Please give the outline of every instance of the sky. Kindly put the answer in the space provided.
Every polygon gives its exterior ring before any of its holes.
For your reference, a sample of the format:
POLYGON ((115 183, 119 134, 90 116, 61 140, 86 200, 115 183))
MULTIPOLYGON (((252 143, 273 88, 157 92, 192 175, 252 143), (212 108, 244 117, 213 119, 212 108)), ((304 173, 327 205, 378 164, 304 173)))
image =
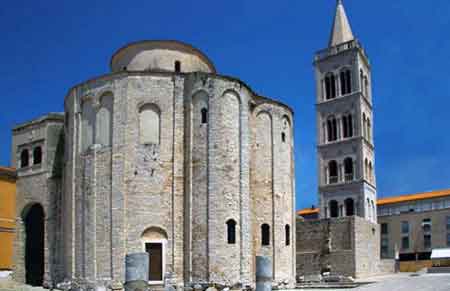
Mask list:
MULTIPOLYGON (((0 7, 1 62, 0 71, 1 100, 0 107, 0 165, 9 165, 11 149, 11 130, 13 126, 50 112, 63 111, 64 96, 72 86, 108 72, 109 60, 114 51, 130 42, 147 39, 174 39, 189 43, 198 48, 212 59, 219 73, 239 78, 260 94, 282 101, 294 109, 297 209, 317 204, 317 183, 315 109, 315 83, 312 64, 314 53, 327 46, 335 7, 335 0, 215 0, 117 1, 5 0, 0 7)), ((344 4, 354 33, 364 46, 372 64, 374 113, 375 163, 379 197, 450 188, 450 136, 449 132, 450 78, 450 0, 421 1, 417 0, 345 0, 344 4)))

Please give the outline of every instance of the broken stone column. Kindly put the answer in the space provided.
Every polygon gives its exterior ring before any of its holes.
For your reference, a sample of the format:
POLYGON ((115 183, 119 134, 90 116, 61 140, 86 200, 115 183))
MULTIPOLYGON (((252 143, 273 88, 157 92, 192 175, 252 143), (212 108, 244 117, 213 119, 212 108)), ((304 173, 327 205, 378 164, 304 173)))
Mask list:
POLYGON ((256 259, 256 291, 271 291, 272 289, 272 279, 273 275, 272 264, 270 257, 264 256, 257 256, 256 259))
POLYGON ((125 260, 125 282, 124 286, 126 291, 142 291, 147 290, 148 286, 149 270, 149 254, 145 252, 143 253, 139 253, 127 254, 125 260))

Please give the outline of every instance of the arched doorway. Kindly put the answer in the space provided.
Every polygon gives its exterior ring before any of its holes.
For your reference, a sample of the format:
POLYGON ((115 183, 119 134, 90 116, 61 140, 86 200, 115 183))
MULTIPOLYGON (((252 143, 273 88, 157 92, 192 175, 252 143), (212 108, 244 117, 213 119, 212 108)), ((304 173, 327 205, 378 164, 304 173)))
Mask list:
POLYGON ((44 234, 45 229, 44 226, 44 210, 40 204, 33 204, 24 214, 23 219, 25 227, 25 256, 26 284, 34 286, 42 286, 44 274, 44 234))
POLYGON ((142 233, 141 239, 143 246, 145 252, 149 253, 150 260, 149 269, 149 283, 162 283, 163 281, 165 270, 166 253, 167 245, 167 233, 162 229, 158 227, 151 227, 146 230, 142 233))

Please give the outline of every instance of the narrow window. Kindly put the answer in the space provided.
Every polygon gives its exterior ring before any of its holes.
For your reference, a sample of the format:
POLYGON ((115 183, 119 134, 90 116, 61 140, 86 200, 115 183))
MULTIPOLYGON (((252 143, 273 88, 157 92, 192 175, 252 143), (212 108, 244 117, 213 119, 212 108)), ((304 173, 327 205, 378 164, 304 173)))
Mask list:
POLYGON ((270 226, 267 224, 263 224, 261 227, 261 242, 262 246, 269 246, 270 244, 270 226))
POLYGON ((346 182, 351 181, 353 181, 354 177, 353 168, 353 162, 352 158, 347 158, 344 160, 344 164, 345 180, 346 182))
POLYGON ((20 167, 23 168, 28 167, 29 165, 29 153, 27 149, 25 149, 21 151, 20 158, 20 167))
POLYGON ((353 137, 353 123, 352 116, 350 113, 347 117, 348 127, 348 137, 353 137))
POLYGON ((352 71, 348 70, 345 72, 346 78, 346 84, 347 94, 351 93, 352 91, 352 87, 351 72, 352 71))
POLYGON ((232 219, 231 219, 226 222, 227 226, 227 240, 228 244, 235 244, 236 242, 236 222, 232 219))
POLYGON ((345 138, 349 137, 349 133, 348 126, 347 116, 343 116, 342 118, 343 132, 343 137, 345 138))
POLYGON ((338 166, 336 161, 335 160, 331 160, 328 165, 329 169, 329 184, 333 184, 338 183, 338 166))
POLYGON ((36 165, 41 164, 42 162, 42 148, 39 146, 38 146, 34 148, 33 153, 33 164, 36 165))
POLYGON ((175 61, 175 72, 177 73, 181 72, 181 62, 179 61, 175 61))
POLYGON ((160 144, 160 112, 156 105, 152 104, 146 104, 141 107, 139 111, 139 122, 140 128, 139 128, 141 144, 160 144))
POLYGON ((281 136, 282 142, 285 143, 286 141, 286 135, 283 131, 281 134, 281 136))
POLYGON ((402 221, 401 224, 401 233, 404 234, 409 234, 409 223, 406 221, 402 221))
POLYGON ((289 225, 285 225, 285 242, 286 246, 289 246, 290 244, 290 227, 289 225))
POLYGON ((424 237, 424 249, 430 249, 431 247, 431 234, 425 234, 424 237))
POLYGON ((207 124, 208 122, 208 110, 206 108, 202 108, 201 111, 201 123, 203 124, 207 124))
POLYGON ((328 118, 327 124, 328 140, 329 142, 338 140, 337 139, 337 121, 335 117, 333 116, 328 118))
POLYGON ((402 249, 405 250, 409 249, 409 237, 407 236, 405 237, 403 237, 402 240, 402 249))
POLYGON ((367 120, 367 128, 366 133, 367 131, 367 137, 368 141, 371 141, 371 123, 369 117, 367 120))
POLYGON ((367 76, 365 76, 364 79, 364 88, 365 92, 364 92, 366 97, 369 98, 369 84, 367 76))
POLYGON ((346 216, 353 216, 355 212, 354 211, 354 200, 351 198, 349 198, 345 200, 346 216))
POLYGON ((381 234, 383 235, 387 235, 388 233, 388 224, 386 223, 382 223, 381 226, 381 234))
POLYGON ((364 92, 363 88, 364 84, 364 74, 362 69, 360 69, 360 90, 362 94, 364 92))
POLYGON ((363 131, 362 135, 365 137, 367 137, 367 119, 365 113, 363 113, 363 131))
POLYGON ((110 92, 101 97, 101 107, 97 113, 96 118, 96 127, 95 131, 96 135, 95 139, 95 143, 105 146, 109 146, 112 145, 112 127, 113 105, 113 96, 110 92))
POLYGON ((373 163, 369 162, 369 179, 372 183, 374 179, 372 178, 374 178, 373 173, 373 169, 372 164, 373 163))
POLYGON ((335 78, 333 74, 331 73, 329 73, 325 78, 325 82, 326 98, 327 100, 335 98, 336 96, 335 78))
POLYGON ((330 212, 330 216, 331 218, 335 218, 339 216, 339 211, 338 202, 335 200, 331 200, 329 204, 330 212))

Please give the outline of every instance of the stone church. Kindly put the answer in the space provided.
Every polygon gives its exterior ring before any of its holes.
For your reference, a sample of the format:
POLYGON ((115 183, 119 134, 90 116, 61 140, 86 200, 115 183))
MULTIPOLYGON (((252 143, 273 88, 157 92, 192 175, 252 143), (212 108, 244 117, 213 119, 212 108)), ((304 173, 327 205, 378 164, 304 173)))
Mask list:
POLYGON ((178 41, 139 41, 125 46, 115 52, 110 61, 111 72, 74 86, 64 99, 65 113, 51 113, 13 128, 12 162, 17 168, 17 233, 15 241, 15 280, 33 285, 53 286, 64 281, 88 288, 102 288, 124 282, 126 254, 148 251, 150 257, 149 284, 161 285, 168 280, 179 287, 197 284, 227 286, 241 288, 252 287, 255 283, 255 255, 269 256, 273 264, 273 283, 281 287, 293 287, 295 280, 295 206, 293 139, 293 111, 288 106, 270 98, 259 95, 239 79, 220 75, 209 58, 195 47, 178 41))

